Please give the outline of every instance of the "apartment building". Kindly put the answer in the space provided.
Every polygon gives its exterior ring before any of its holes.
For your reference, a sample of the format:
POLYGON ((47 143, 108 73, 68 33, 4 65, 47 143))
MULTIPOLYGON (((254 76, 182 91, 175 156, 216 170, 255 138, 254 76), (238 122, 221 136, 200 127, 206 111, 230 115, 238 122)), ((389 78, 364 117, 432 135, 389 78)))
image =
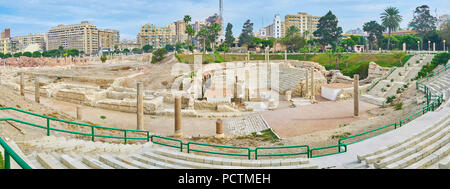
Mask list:
POLYGON ((10 38, 10 28, 7 28, 5 29, 1 32, 1 38, 10 38))
POLYGON ((180 20, 175 22, 174 21, 175 26, 176 40, 176 42, 186 42, 184 41, 188 40, 188 35, 186 33, 186 22, 183 21, 185 20, 180 20))
POLYGON ((36 44, 37 44, 39 49, 41 50, 45 50, 46 46, 45 41, 46 41, 45 36, 45 34, 42 34, 38 33, 36 34, 31 34, 24 36, 16 36, 11 38, 12 41, 16 41, 17 43, 17 47, 20 51, 26 49, 29 45, 36 44))
POLYGON ((7 53, 11 53, 11 39, 9 38, 0 38, 0 53, 7 54, 7 53))
POLYGON ((300 34, 303 35, 305 31, 309 31, 310 34, 317 30, 318 28, 319 21, 321 17, 319 16, 314 16, 304 12, 300 12, 296 14, 289 14, 285 16, 285 21, 284 25, 285 25, 284 29, 287 31, 291 26, 295 26, 296 27, 300 30, 300 34))
POLYGON ((80 51, 84 51, 87 54, 94 54, 98 53, 99 49, 99 31, 95 25, 86 21, 84 21, 79 24, 67 25, 59 25, 50 29, 46 34, 47 38, 46 45, 46 49, 49 50, 58 49, 60 45, 66 49, 76 49, 80 51))
POLYGON ((115 40, 115 33, 111 30, 103 30, 99 29, 98 32, 98 37, 99 43, 98 41, 99 46, 99 50, 103 50, 108 49, 112 51, 113 50, 115 45, 116 45, 115 40))
POLYGON ((167 44, 171 44, 172 45, 176 43, 177 36, 176 35, 176 27, 175 23, 170 24, 163 27, 156 27, 155 25, 151 24, 147 24, 141 27, 141 30, 137 36, 137 40, 138 42, 141 46, 142 47, 146 45, 150 45, 154 47, 155 48, 162 48, 166 46, 167 44))

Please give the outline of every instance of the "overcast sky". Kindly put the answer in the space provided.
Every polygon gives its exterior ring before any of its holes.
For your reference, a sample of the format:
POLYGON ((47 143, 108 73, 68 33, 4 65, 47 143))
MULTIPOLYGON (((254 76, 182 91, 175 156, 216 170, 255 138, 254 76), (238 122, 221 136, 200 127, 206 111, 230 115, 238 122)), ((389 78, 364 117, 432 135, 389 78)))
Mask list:
MULTIPOLYGON (((219 0, 0 0, 0 29, 11 28, 11 36, 25 35, 32 33, 44 33, 59 24, 75 24, 85 20, 95 24, 102 29, 115 29, 120 30, 122 39, 135 39, 140 27, 147 23, 162 26, 169 24, 177 20, 183 19, 184 15, 191 15, 194 21, 201 21, 219 11, 219 0)), ((398 7, 403 18, 401 27, 405 27, 412 19, 415 7, 425 4, 430 6, 432 13, 436 17, 435 8, 438 15, 450 14, 450 4, 448 0, 333 0, 224 0, 224 20, 225 24, 229 22, 233 24, 234 35, 239 35, 244 22, 249 18, 254 24, 254 31, 258 30, 263 25, 269 25, 273 20, 274 14, 280 14, 284 19, 284 15, 300 12, 306 12, 318 16, 323 16, 330 10, 339 18, 339 26, 343 27, 344 32, 351 29, 362 28, 363 23, 373 20, 380 21, 380 15, 386 7, 391 6, 398 7)))

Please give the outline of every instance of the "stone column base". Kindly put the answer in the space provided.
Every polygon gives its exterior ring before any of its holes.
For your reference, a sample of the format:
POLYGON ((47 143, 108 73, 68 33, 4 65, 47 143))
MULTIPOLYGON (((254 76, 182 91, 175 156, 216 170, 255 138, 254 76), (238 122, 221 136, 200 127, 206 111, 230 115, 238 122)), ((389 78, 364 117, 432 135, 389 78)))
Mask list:
POLYGON ((221 139, 225 138, 225 136, 222 132, 222 134, 217 134, 216 133, 215 138, 221 139))
POLYGON ((184 135, 183 134, 181 131, 175 131, 174 135, 173 136, 173 137, 180 138, 184 135))

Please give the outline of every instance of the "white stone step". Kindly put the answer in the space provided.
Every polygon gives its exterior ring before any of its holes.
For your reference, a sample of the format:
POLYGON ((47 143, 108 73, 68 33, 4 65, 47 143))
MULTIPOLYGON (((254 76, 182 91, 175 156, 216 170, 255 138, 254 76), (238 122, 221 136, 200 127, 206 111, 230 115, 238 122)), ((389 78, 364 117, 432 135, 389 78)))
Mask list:
POLYGON ((137 167, 132 166, 122 162, 116 159, 112 156, 108 155, 101 155, 99 158, 100 161, 114 168, 119 169, 137 169, 137 167))
POLYGON ((89 169, 89 167, 82 163, 82 162, 75 159, 69 156, 69 155, 64 154, 60 156, 61 160, 61 161, 64 165, 70 169, 89 169))
MULTIPOLYGON (((383 159, 379 162, 374 164, 375 168, 381 168, 388 167, 386 168, 395 167, 395 166, 391 164, 398 162, 407 157, 412 155, 413 154, 422 150, 426 150, 428 146, 429 147, 435 149, 432 147, 439 147, 439 145, 443 143, 448 142, 450 136, 445 136, 449 133, 447 132, 442 135, 434 136, 426 140, 411 148, 409 148, 401 152, 388 157, 383 159)), ((398 167, 402 166, 406 166, 409 164, 405 164, 401 164, 397 165, 398 167)), ((406 162, 405 163, 410 163, 408 162, 410 161, 406 162)), ((426 151, 427 153, 430 151, 426 151)))
POLYGON ((170 164, 156 160, 144 156, 137 154, 135 154, 131 156, 130 157, 138 161, 140 161, 146 164, 162 168, 167 169, 186 169, 186 167, 177 166, 177 165, 170 164))
POLYGON ((406 167, 406 169, 423 169, 428 168, 428 167, 444 158, 450 153, 450 144, 447 144, 447 145, 441 148, 433 153, 414 163, 406 167))
MULTIPOLYGON (((444 146, 447 145, 450 140, 450 136, 447 136, 421 150, 414 153, 400 160, 394 164, 392 165, 387 165, 386 168, 393 169, 398 169, 407 167, 409 165, 413 164, 413 163, 421 160, 422 158, 430 156, 433 152, 440 150, 440 148, 443 149, 443 151, 447 151, 449 149, 444 146), (440 147, 445 147, 443 148, 440 147)), ((431 163, 435 163, 438 159, 439 157, 431 159, 436 160, 431 163)), ((438 154, 440 153, 439 151, 438 154)))
POLYGON ((412 147, 412 146, 417 144, 427 138, 431 137, 441 131, 447 128, 449 121, 447 121, 444 123, 440 122, 434 126, 421 133, 418 133, 409 138, 394 145, 387 147, 381 149, 373 153, 366 155, 358 156, 359 161, 365 160, 367 164, 370 164, 375 163, 393 154, 398 153, 412 147))
POLYGON ((117 156, 116 158, 121 161, 125 163, 129 164, 135 167, 137 167, 141 169, 161 169, 161 168, 147 164, 141 162, 136 160, 129 157, 123 156, 117 156))
POLYGON ((446 157, 439 162, 438 164, 438 168, 441 169, 450 169, 450 155, 446 155, 448 156, 446 157))
POLYGON ((66 169, 66 167, 65 167, 58 162, 53 156, 43 153, 38 153, 36 157, 38 161, 44 168, 49 169, 66 169))

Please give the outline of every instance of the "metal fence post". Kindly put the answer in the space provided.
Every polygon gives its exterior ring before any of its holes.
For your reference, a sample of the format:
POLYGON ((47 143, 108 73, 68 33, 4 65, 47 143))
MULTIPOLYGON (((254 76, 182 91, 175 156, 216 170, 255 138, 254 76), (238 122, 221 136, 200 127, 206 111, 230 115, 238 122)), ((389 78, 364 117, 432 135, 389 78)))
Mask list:
POLYGON ((48 117, 47 120, 47 136, 50 136, 50 121, 48 117))
POLYGON ((5 169, 9 169, 11 168, 10 165, 10 156, 9 152, 5 149, 4 154, 5 155, 4 160, 4 167, 5 169))

